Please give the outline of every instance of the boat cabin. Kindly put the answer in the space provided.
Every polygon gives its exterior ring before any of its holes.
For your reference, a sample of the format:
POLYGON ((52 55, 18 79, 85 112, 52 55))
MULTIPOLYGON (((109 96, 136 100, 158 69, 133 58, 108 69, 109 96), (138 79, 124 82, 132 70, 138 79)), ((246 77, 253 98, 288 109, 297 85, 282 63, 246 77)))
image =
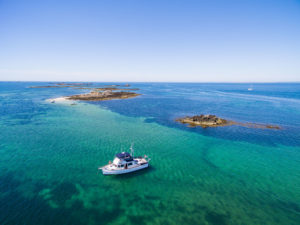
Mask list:
POLYGON ((125 170, 128 166, 130 166, 134 164, 134 160, 132 156, 127 152, 121 152, 123 153, 118 153, 113 161, 113 165, 119 168, 124 168, 125 166, 125 170))
POLYGON ((130 155, 131 154, 127 152, 124 152, 116 154, 116 157, 121 160, 124 160, 128 162, 128 161, 132 161, 133 159, 134 158, 130 155))

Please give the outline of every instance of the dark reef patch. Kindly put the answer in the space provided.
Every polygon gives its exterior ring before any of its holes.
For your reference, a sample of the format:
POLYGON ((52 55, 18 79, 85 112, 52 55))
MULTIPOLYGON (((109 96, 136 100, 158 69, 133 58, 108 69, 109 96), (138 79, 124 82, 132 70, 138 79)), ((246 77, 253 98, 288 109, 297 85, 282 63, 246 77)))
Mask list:
POLYGON ((211 212, 207 212, 205 216, 206 222, 207 220, 210 224, 215 225, 226 225, 230 224, 228 222, 228 217, 225 215, 210 211, 211 212))

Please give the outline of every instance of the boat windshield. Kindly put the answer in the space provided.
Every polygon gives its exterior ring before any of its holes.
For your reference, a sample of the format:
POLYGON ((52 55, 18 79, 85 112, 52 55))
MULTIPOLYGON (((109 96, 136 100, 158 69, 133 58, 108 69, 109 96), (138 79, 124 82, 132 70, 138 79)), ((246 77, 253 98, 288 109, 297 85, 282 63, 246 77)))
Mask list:
POLYGON ((119 162, 121 162, 119 158, 116 158, 113 160, 113 164, 117 165, 121 163, 119 162))

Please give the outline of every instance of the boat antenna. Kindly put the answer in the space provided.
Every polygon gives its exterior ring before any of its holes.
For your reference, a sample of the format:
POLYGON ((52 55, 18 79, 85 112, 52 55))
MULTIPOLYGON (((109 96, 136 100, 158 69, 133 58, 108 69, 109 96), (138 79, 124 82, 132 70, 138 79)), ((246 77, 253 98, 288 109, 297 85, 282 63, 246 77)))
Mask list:
POLYGON ((134 148, 133 150, 134 143, 132 143, 130 149, 131 151, 131 155, 133 158, 134 154, 134 148))

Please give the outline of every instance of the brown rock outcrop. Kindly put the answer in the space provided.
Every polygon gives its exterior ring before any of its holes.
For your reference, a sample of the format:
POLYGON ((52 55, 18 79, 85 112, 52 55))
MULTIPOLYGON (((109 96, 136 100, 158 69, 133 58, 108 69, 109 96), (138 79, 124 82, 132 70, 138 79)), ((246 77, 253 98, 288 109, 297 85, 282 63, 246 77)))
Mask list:
POLYGON ((88 93, 86 94, 74 95, 66 98, 70 100, 75 100, 94 101, 99 101, 117 99, 124 99, 131 98, 141 95, 133 92, 114 92, 111 90, 106 90, 102 92, 96 91, 95 90, 88 93))
POLYGON ((202 115, 196 115, 196 116, 180 118, 176 119, 176 121, 183 123, 187 123, 191 126, 200 126, 205 128, 206 127, 214 127, 219 126, 232 125, 232 121, 228 121, 224 119, 218 117, 214 115, 206 115, 200 114, 202 115))
POLYGON ((282 128, 276 125, 265 124, 249 123, 245 123, 237 122, 220 118, 214 115, 196 115, 196 116, 180 118, 179 118, 175 120, 184 124, 189 124, 190 127, 193 127, 200 126, 204 128, 209 127, 228 126, 233 125, 237 125, 250 128, 265 129, 275 129, 277 130, 282 128))

